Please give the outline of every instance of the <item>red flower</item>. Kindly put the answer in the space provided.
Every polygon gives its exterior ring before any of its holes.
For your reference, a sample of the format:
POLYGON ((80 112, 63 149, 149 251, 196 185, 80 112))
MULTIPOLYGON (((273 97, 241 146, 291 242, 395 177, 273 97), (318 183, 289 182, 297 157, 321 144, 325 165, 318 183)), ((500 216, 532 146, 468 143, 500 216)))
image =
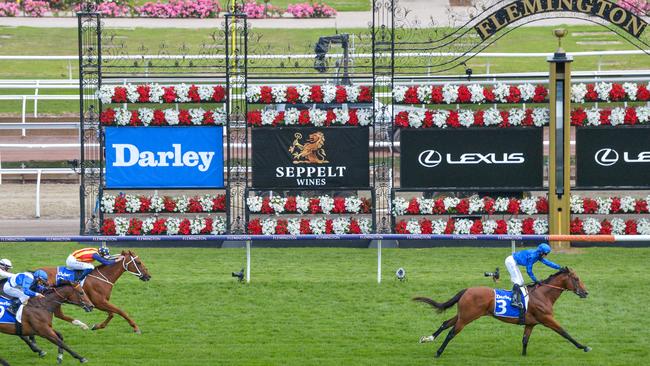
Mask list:
POLYGON ((153 226, 151 230, 151 234, 154 235, 162 235, 167 233, 166 219, 164 218, 158 218, 153 224, 153 226))
POLYGON ((497 226, 496 227, 494 233, 497 234, 507 234, 508 229, 507 228, 507 224, 505 220, 501 219, 496 221, 497 226))
POLYGON ((316 197, 312 198, 310 198, 309 203, 309 212, 313 214, 320 213, 322 213, 322 209, 320 205, 320 199, 316 197))
POLYGON ((180 125, 190 125, 192 124, 191 117, 188 110, 182 109, 179 112, 179 117, 178 115, 180 125))
POLYGON ((191 85, 188 91, 188 98, 193 102, 197 103, 201 101, 200 95, 199 95, 198 91, 198 87, 195 85, 191 85))
POLYGON ((611 110, 607 109, 603 110, 600 110, 600 123, 603 125, 609 125, 611 124, 610 121, 611 110))
POLYGON ((335 197, 334 200, 334 206, 332 210, 333 213, 344 213, 346 212, 345 205, 345 199, 342 197, 335 197))
POLYGON ((469 214, 469 203, 467 199, 462 199, 456 206, 456 211, 460 214, 469 214))
POLYGON ((264 197, 266 198, 263 198, 261 209, 261 213, 266 214, 271 214, 275 213, 274 209, 270 206, 270 201, 269 197, 264 197))
POLYGON ((129 227, 127 231, 128 236, 129 235, 142 235, 142 221, 137 218, 131 218, 129 222, 129 227))
POLYGON ((174 199, 168 196, 165 196, 163 199, 163 203, 164 211, 169 212, 173 212, 175 211, 177 207, 176 203, 174 199))
POLYGON ((146 213, 144 212, 149 212, 151 208, 151 200, 149 197, 143 196, 139 196, 140 205, 139 212, 146 213))
POLYGON ((178 233, 182 235, 187 235, 191 234, 191 223, 189 219, 185 218, 180 222, 179 227, 178 233))
POLYGON ((213 90, 212 100, 216 102, 220 102, 225 100, 225 88, 224 90, 223 86, 215 86, 214 85, 213 90))
POLYGON ((283 234, 288 234, 288 225, 287 220, 282 219, 278 219, 280 220, 277 220, 275 230, 276 234, 282 235, 283 234))
POLYGON ((509 89, 509 94, 506 98, 506 100, 510 103, 519 103, 521 100, 521 93, 518 87, 514 86, 510 86, 509 89))
POLYGON ((359 225, 357 220, 353 219, 351 219, 350 222, 349 229, 348 229, 350 234, 361 234, 361 229, 359 225))
POLYGON ((433 125, 433 112, 430 110, 426 110, 424 114, 423 125, 424 128, 431 128, 433 125))
POLYGON ((403 220, 399 222, 398 222, 395 227, 395 232, 398 234, 410 234, 406 228, 407 223, 405 223, 407 222, 403 220))
POLYGON ((310 100, 314 102, 322 102, 323 100, 323 95, 322 90, 320 85, 313 85, 312 87, 311 85, 310 96, 310 100))
POLYGON ((625 234, 628 235, 637 235, 638 233, 637 228, 637 224, 635 220, 627 220, 625 223, 625 234))
POLYGON ((458 102, 463 103, 467 103, 471 101, 471 93, 466 85, 460 85, 458 89, 458 96, 457 98, 458 102))
POLYGON ((527 218, 522 221, 522 234, 534 234, 534 219, 532 218, 527 218))
POLYGON ((135 88, 139 96, 138 97, 138 102, 145 103, 149 102, 150 100, 150 87, 147 85, 139 85, 135 88))
POLYGON ((442 214, 446 213, 445 204, 444 206, 444 201, 441 197, 434 202, 434 207, 433 205, 432 212, 435 214, 442 214))
POLYGON ((548 201, 546 197, 538 197, 538 199, 536 203, 536 208, 538 213, 541 214, 547 214, 549 209, 549 206, 548 201))
POLYGON ((483 94, 486 99, 486 101, 490 102, 494 102, 495 98, 494 94, 491 88, 485 87, 483 91, 483 94))
POLYGON ((116 235, 116 229, 114 220, 110 218, 106 218, 108 219, 104 219, 103 223, 100 229, 101 233, 104 235, 116 235))
POLYGON ((611 205, 610 210, 611 213, 616 213, 620 212, 621 208, 621 202, 620 198, 616 197, 614 197, 613 196, 611 205))
POLYGON ((367 86, 361 86, 358 98, 357 97, 358 102, 372 102, 372 91, 371 87, 367 86))
POLYGON ((112 98, 112 102, 116 103, 120 103, 127 102, 127 95, 126 88, 124 87, 115 87, 114 90, 114 94, 112 98))
POLYGON ((626 108, 626 112, 624 118, 624 123, 630 125, 634 125, 638 123, 638 119, 635 108, 629 107, 630 108, 626 108))
POLYGON ((522 122, 522 125, 525 126, 532 126, 534 123, 532 116, 533 114, 533 110, 529 108, 525 110, 525 116, 522 122))
POLYGON ((458 112, 454 110, 450 110, 449 113, 447 121, 447 125, 448 125, 454 128, 457 128, 461 126, 459 120, 459 116, 458 112))
POLYGON ((284 119, 285 113, 284 111, 280 111, 275 117, 272 123, 274 127, 275 126, 284 124, 284 119))
POLYGON ((158 126, 165 125, 166 121, 164 113, 162 110, 154 110, 153 117, 153 121, 152 119, 151 125, 158 126))
POLYGON ((583 108, 579 108, 571 112, 571 125, 576 126, 583 126, 584 122, 587 118, 587 115, 583 108))
POLYGON ((412 198, 409 202, 408 208, 407 208, 406 212, 410 214, 415 215, 420 213, 420 210, 419 203, 416 198, 412 198))
POLYGON ((585 101, 595 101, 599 100, 598 94, 595 90, 594 84, 588 84, 587 87, 587 91, 585 97, 585 101))
POLYGON ((253 126, 261 126, 262 122, 261 118, 262 114, 260 110, 255 110, 247 113, 247 119, 248 125, 253 126))
POLYGON ((226 196, 224 195, 217 195, 212 201, 212 211, 215 212, 225 212, 226 200, 226 196))
POLYGON ((175 101, 177 97, 176 92, 174 86, 170 86, 168 87, 162 87, 164 92, 162 97, 165 103, 171 103, 175 101))
POLYGON ((648 206, 647 201, 644 200, 644 199, 640 199, 635 201, 635 212, 638 213, 647 213, 648 211, 648 206))
POLYGON ((325 233, 328 234, 332 234, 333 232, 333 220, 331 219, 327 219, 325 225, 325 233))
POLYGON ((584 234, 583 227, 583 221, 578 218, 573 219, 575 220, 571 220, 570 225, 570 233, 573 234, 584 234))
POLYGON ((100 122, 104 125, 113 125, 113 124, 115 120, 115 112, 113 109, 109 108, 101 112, 100 117, 100 122))
POLYGON ((262 86, 260 89, 260 102, 267 104, 272 103, 273 101, 272 88, 268 86, 262 86))
POLYGON ((396 115, 395 119, 395 123, 396 127, 403 128, 408 128, 409 126, 409 120, 408 115, 409 117, 409 112, 407 111, 401 111, 396 115))
POLYGON ((139 114, 137 110, 132 110, 130 111, 131 115, 129 123, 130 126, 136 126, 141 125, 141 122, 139 118, 139 114))
POLYGON ((418 96, 417 90, 417 86, 410 86, 405 93, 404 102, 410 104, 416 104, 420 103, 418 96))
POLYGON ((502 111, 500 111, 500 116, 501 114, 502 121, 499 125, 499 127, 504 128, 506 128, 510 126, 509 121, 509 112, 504 110, 502 111))
POLYGON ((308 219, 301 219, 300 222, 300 234, 304 234, 303 235, 307 234, 311 234, 313 233, 311 228, 310 225, 310 220, 308 219))
POLYGON ((288 103, 294 104, 299 101, 300 96, 295 86, 288 86, 286 90, 286 98, 288 103))
POLYGON ((213 219, 209 217, 205 219, 205 226, 200 230, 200 234, 207 235, 211 234, 211 233, 213 229, 213 219))
POLYGON ((347 100, 347 92, 344 86, 339 85, 339 86, 336 87, 335 97, 335 101, 338 103, 345 103, 347 100))
POLYGON ((445 229, 444 234, 453 234, 453 233, 455 226, 455 221, 452 219, 448 219, 445 229))
POLYGON ((309 125, 311 122, 309 112, 309 110, 301 110, 299 115, 298 122, 301 125, 309 125))
POLYGON ((519 200, 515 198, 511 198, 508 203, 508 205, 506 211, 511 214, 515 215, 519 213, 520 211, 520 202, 519 200))
POLYGON ((605 235, 609 235, 612 234, 612 226, 610 222, 606 219, 601 222, 601 228, 599 234, 605 235))
POLYGON ((125 196, 122 193, 115 198, 114 205, 114 212, 117 213, 125 213, 126 211, 126 205, 127 201, 125 196))
POLYGON ((542 85, 536 85, 533 98, 533 102, 540 103, 545 101, 547 97, 548 93, 547 89, 542 85))
POLYGON ((482 110, 476 110, 474 114, 474 126, 484 126, 484 111, 482 110))
POLYGON ((481 220, 474 220, 472 225, 470 228, 470 234, 475 235, 484 233, 483 232, 483 226, 481 220))
POLYGON ((588 198, 584 198, 583 203, 583 205, 584 213, 591 214, 595 213, 598 209, 598 205, 596 201, 592 199, 588 198))
POLYGON ((284 206, 286 212, 297 212, 297 208, 296 197, 292 196, 289 197, 288 196, 284 206))
POLYGON ((442 89, 442 87, 438 86, 434 86, 433 88, 432 86, 432 91, 431 102, 434 103, 438 104, 442 102, 443 98, 442 89))
POLYGON ((328 126, 329 126, 333 123, 332 122, 336 120, 336 116, 332 109, 328 109, 326 115, 325 125, 328 126))
POLYGON ((433 221, 426 219, 424 219, 419 222, 422 235, 423 234, 431 234, 433 233, 432 222, 433 221))
POLYGON ((260 219, 254 219, 248 222, 247 229, 248 233, 254 235, 258 235, 262 234, 262 227, 260 221, 260 219))
POLYGON ((646 101, 650 100, 650 92, 645 85, 638 85, 637 94, 636 96, 638 101, 646 101))
POLYGON ((609 91, 610 99, 613 101, 617 101, 624 100, 626 97, 626 93, 621 84, 617 83, 613 83, 610 92, 609 91))
POLYGON ((200 202, 198 197, 193 197, 189 199, 188 207, 188 211, 192 213, 196 213, 203 212, 203 208, 200 202))
POLYGON ((485 197, 483 198, 484 208, 485 212, 486 212, 489 214, 494 214, 495 210, 494 206, 495 204, 495 200, 490 197, 485 197))
POLYGON ((350 109, 349 111, 348 109, 348 114, 349 118, 347 124, 351 126, 358 126, 359 124, 359 122, 356 109, 350 109))
POLYGON ((204 112, 203 117, 203 124, 206 125, 214 125, 215 123, 213 112, 209 110, 208 110, 204 112))

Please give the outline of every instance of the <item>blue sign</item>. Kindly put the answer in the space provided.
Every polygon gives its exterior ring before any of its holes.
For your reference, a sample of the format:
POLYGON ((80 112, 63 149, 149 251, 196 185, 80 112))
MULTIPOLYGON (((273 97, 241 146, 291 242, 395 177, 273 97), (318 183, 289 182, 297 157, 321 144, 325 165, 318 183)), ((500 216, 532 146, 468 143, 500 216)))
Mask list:
POLYGON ((106 167, 106 188, 220 188, 224 186, 223 171, 223 127, 105 127, 106 167))

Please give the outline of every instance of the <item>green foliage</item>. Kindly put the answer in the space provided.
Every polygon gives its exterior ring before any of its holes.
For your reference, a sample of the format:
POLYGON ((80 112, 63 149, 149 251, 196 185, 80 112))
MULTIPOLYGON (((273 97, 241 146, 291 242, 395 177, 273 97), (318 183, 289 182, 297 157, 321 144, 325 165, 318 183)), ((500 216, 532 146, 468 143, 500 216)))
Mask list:
MULTIPOLYGON (((441 342, 418 344, 418 337, 434 332, 442 321, 454 315, 455 308, 439 315, 426 305, 412 302, 411 297, 420 295, 446 301, 460 289, 470 286, 494 286, 482 273, 502 265, 508 249, 469 248, 393 249, 383 251, 383 284, 376 283, 377 250, 320 248, 304 249, 252 249, 252 283, 243 284, 230 277, 230 272, 242 268, 246 253, 241 249, 135 248, 153 276, 150 282, 144 283, 127 274, 116 286, 111 301, 131 314, 143 331, 142 335, 134 335, 125 321, 116 316, 107 329, 95 332, 85 331, 58 320, 54 324, 72 348, 89 358, 92 365, 432 365, 435 351, 441 342), (394 279, 394 271, 399 267, 406 268, 408 280, 402 283, 394 279)), ((646 268, 650 249, 591 248, 568 254, 552 253, 552 260, 576 269, 590 291, 589 299, 581 299, 570 293, 562 295, 555 307, 556 317, 566 330, 579 341, 594 348, 592 352, 584 353, 553 332, 540 326, 533 331, 526 358, 520 357, 523 328, 484 317, 468 326, 449 346, 436 365, 559 365, 645 365, 650 354, 646 342, 650 335, 650 322, 644 310, 650 296, 644 289, 650 277, 646 268)), ((0 244, 1 256, 11 258, 17 270, 62 263, 77 244, 0 244)), ((40 360, 17 338, 4 335, 0 347, 0 356, 17 365, 53 364, 56 350, 42 339, 38 341, 49 353, 45 360, 40 360)), ((97 311, 87 314, 68 305, 64 311, 90 324, 102 321, 106 314, 97 311)), ((544 278, 554 271, 540 264, 536 269, 537 277, 544 278)), ((65 364, 77 364, 67 354, 65 364)), ((505 277, 498 286, 510 287, 505 277)))

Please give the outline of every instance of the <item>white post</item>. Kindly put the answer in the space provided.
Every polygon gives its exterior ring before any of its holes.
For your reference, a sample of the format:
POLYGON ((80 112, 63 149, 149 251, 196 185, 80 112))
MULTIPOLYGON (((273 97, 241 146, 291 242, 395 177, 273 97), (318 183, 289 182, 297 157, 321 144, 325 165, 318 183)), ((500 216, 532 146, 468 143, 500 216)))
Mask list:
POLYGON ((378 255, 377 260, 378 258, 377 277, 377 281, 379 285, 381 282, 381 256, 382 244, 381 240, 378 240, 377 249, 378 247, 378 255))
POLYGON ((38 101, 39 85, 39 80, 36 80, 36 86, 34 96, 35 96, 34 101, 34 118, 37 118, 37 105, 38 101))
POLYGON ((250 263, 251 255, 250 257, 251 251, 251 241, 249 240, 250 241, 246 241, 246 254, 247 258, 246 263, 246 282, 249 283, 250 283, 250 263))
POLYGON ((2 183, 2 172, 1 174, 2 168, 2 164, 1 151, 0 153, 0 186, 2 183))
POLYGON ((40 188, 41 176, 42 170, 38 168, 37 173, 36 193, 36 218, 40 218, 40 188))
MULTIPOLYGON (((26 122, 26 103, 27 99, 26 95, 23 95, 22 98, 22 123, 25 124, 26 122)), ((22 137, 25 137, 26 135, 26 129, 22 129, 22 137)))
POLYGON ((513 254, 515 253, 516 249, 516 244, 515 240, 512 240, 511 243, 511 250, 513 254))

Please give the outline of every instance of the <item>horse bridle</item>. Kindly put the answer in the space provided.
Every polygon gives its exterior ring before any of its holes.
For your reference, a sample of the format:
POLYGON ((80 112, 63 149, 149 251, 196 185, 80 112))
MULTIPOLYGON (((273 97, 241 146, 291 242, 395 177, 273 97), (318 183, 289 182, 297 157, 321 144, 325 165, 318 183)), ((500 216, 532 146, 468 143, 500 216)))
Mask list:
POLYGON ((138 256, 129 255, 131 256, 131 260, 127 263, 124 257, 122 261, 124 270, 129 273, 136 276, 140 279, 144 277, 144 276, 139 267, 136 261, 137 258, 138 260, 138 256), (128 267, 132 262, 137 271, 137 273, 129 270, 128 267))
MULTIPOLYGON (((579 292, 578 291, 579 287, 577 283, 577 279, 575 277, 571 276, 569 276, 573 284, 574 288, 574 290, 572 292, 579 296, 581 296, 579 292)), ((541 283, 541 286, 545 286, 549 287, 563 291, 572 291, 569 289, 556 286, 544 283, 541 283)))
MULTIPOLYGON (((52 287, 53 292, 62 299, 67 300, 63 302, 55 301, 56 303, 61 304, 67 303, 73 305, 83 307, 88 305, 81 300, 80 303, 75 303, 65 299, 67 298, 65 297, 58 292, 56 287, 52 287)), ((73 289, 75 289, 75 292, 77 287, 80 287, 80 285, 76 285, 78 286, 73 286, 73 289)), ((81 289, 81 293, 83 294, 83 289, 81 289)))

